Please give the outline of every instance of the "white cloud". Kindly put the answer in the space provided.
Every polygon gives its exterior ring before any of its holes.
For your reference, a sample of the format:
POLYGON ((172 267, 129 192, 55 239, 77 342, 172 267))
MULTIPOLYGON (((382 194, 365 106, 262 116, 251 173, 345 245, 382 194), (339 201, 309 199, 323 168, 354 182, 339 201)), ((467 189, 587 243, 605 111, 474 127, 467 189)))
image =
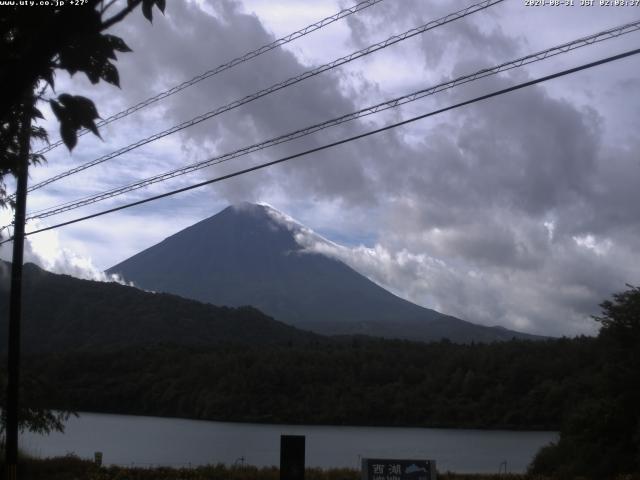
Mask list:
MULTIPOLYGON (((70 227, 32 241, 40 263, 90 277, 180 229, 218 212, 227 202, 266 200, 343 245, 317 239, 308 247, 339 258, 391 290, 418 303, 472 321, 548 334, 593 332, 589 317, 605 297, 631 283, 640 283, 640 230, 636 127, 640 122, 640 111, 632 61, 624 61, 463 109, 388 133, 171 199, 70 227)), ((629 9, 594 8, 530 9, 515 1, 505 3, 339 70, 259 101, 40 192, 31 195, 30 206, 40 208, 240 147, 462 74, 626 22, 629 9)), ((201 12, 193 2, 174 2, 150 25, 139 14, 125 21, 118 30, 135 51, 120 57, 122 90, 60 75, 59 90, 93 97, 103 117, 344 7, 338 1, 316 2, 302 14, 299 0, 197 0, 209 6, 201 12)), ((92 158, 307 69, 459 8, 446 1, 384 2, 287 47, 229 71, 107 128, 104 142, 86 135, 71 156, 61 148, 51 154, 47 167, 32 169, 32 182, 92 158)), ((637 34, 586 48, 412 105, 383 119, 399 119, 519 81, 622 51, 637 34)), ((362 131, 371 125, 361 122, 253 156, 245 162, 209 170, 149 190, 160 192, 245 165, 272 159, 362 131)), ((128 198, 141 198, 150 192, 142 191, 128 198)))
MULTIPOLYGON (((125 283, 118 275, 108 275, 96 267, 90 257, 82 256, 67 248, 62 247, 57 230, 51 230, 25 238, 24 263, 33 263, 44 269, 54 273, 70 275, 82 279, 99 281, 125 283)), ((13 243, 9 242, 0 246, 0 256, 3 260, 11 262, 12 258, 13 243)), ((8 209, 4 209, 0 214, 0 220, 4 226, 11 222, 11 216, 8 209)), ((29 225, 34 230, 40 228, 44 225, 38 222, 34 222, 29 225)))
POLYGON ((591 234, 585 235, 572 237, 576 244, 581 247, 585 248, 592 251, 597 255, 601 256, 606 254, 610 250, 613 245, 610 239, 606 239, 598 240, 591 234))

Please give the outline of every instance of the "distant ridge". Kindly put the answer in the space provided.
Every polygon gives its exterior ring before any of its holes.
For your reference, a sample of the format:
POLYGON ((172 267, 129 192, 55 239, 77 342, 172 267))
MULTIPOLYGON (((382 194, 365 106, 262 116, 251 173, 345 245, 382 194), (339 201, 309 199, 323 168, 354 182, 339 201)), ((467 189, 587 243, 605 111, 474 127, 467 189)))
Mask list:
POLYGON ((358 334, 423 341, 436 341, 444 338, 461 343, 541 338, 497 327, 481 326, 416 305, 392 294, 340 261, 321 254, 305 251, 294 238, 304 227, 291 221, 287 216, 268 206, 243 203, 228 208, 175 234, 109 269, 108 273, 116 273, 141 288, 174 294, 212 304, 234 306, 251 305, 285 323, 324 334, 358 334))
MULTIPOLYGON (((24 295, 22 329, 23 352, 28 353, 59 352, 75 350, 100 351, 127 347, 162 344, 207 347, 229 344, 251 345, 276 344, 304 344, 323 341, 323 337, 302 331, 277 321, 250 307, 236 308, 218 307, 168 294, 155 294, 115 283, 90 281, 48 272, 28 262, 24 267, 24 295)), ((7 279, 4 275, 0 287, 0 352, 5 351, 7 344, 6 340, 8 311, 7 279)), ((10 268, 10 264, 2 262, 0 268, 10 268)))

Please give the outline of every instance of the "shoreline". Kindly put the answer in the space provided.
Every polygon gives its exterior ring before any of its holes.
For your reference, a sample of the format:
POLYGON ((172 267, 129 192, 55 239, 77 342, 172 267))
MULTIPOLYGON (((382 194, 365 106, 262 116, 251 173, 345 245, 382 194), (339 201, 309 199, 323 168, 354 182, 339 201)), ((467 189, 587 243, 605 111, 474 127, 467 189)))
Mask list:
POLYGON ((560 429, 544 429, 536 428, 532 429, 524 428, 509 428, 501 427, 491 428, 441 425, 435 426, 409 425, 399 425, 379 424, 375 425, 367 424, 336 424, 305 422, 306 423, 284 423, 264 421, 264 422, 253 420, 226 420, 208 419, 188 417, 166 416, 97 411, 77 411, 78 418, 84 415, 97 415, 127 417, 143 418, 165 420, 172 420, 194 422, 204 422, 229 425, 243 425, 289 427, 293 427, 297 428, 306 426, 317 428, 325 427, 330 428, 377 428, 400 429, 427 430, 454 430, 459 432, 463 432, 467 431, 516 433, 535 433, 558 434, 560 429))
POLYGON ((232 465, 242 457, 245 464, 260 467, 278 466, 281 435, 304 435, 306 439, 306 466, 322 468, 359 468, 361 458, 411 458, 434 459, 443 471, 491 473, 497 472, 501 463, 507 460, 508 470, 523 474, 539 449, 558 439, 557 432, 494 431, 463 429, 446 429, 391 427, 331 426, 216 422, 162 417, 114 415, 101 413, 79 412, 79 418, 71 418, 66 425, 66 434, 56 433, 46 436, 25 433, 20 444, 28 452, 40 457, 64 455, 68 452, 75 452, 80 458, 92 459, 95 451, 104 452, 104 464, 125 465, 150 464, 172 466, 218 464, 232 465))

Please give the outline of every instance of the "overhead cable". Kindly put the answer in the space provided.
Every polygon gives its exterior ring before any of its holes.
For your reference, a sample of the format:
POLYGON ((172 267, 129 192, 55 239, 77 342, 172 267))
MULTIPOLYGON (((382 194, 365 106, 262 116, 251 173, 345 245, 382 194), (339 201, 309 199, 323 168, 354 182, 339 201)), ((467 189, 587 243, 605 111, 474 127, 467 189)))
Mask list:
MULTIPOLYGON (((335 14, 325 18, 247 53, 230 61, 200 74, 180 84, 170 88, 113 115, 97 123, 98 128, 126 117, 133 113, 196 84, 204 80, 254 58, 320 29, 350 15, 354 14, 383 1, 384 0, 365 0, 351 7, 343 9, 335 14)), ((43 154, 63 144, 61 139, 39 150, 36 154, 43 154)), ((78 136, 86 135, 91 130, 83 129, 78 132, 78 136)))
POLYGON ((457 86, 536 62, 586 46, 640 30, 640 20, 612 28, 604 31, 531 54, 445 82, 350 113, 330 120, 303 128, 286 134, 199 162, 156 175, 118 188, 74 200, 52 207, 28 213, 27 220, 42 219, 117 196, 160 182, 218 164, 273 146, 306 136, 331 127, 415 101, 457 86))
MULTIPOLYGON (((160 199, 198 188, 262 169, 294 159, 298 158, 380 133, 458 108, 537 84, 628 57, 639 54, 639 48, 559 72, 522 83, 443 108, 420 115, 376 129, 288 156, 264 163, 168 192, 141 200, 74 219, 26 233, 24 236, 28 236, 84 221, 160 199)), ((0 243, 0 245, 13 240, 12 237, 0 243)))
POLYGON ((385 40, 343 57, 266 88, 223 106, 210 111, 177 125, 143 139, 86 163, 44 180, 29 187, 28 192, 36 190, 54 182, 92 167, 117 157, 142 146, 192 126, 270 94, 337 67, 425 32, 467 16, 504 1, 505 0, 484 0, 462 10, 452 13, 423 25, 409 30, 401 34, 392 36, 385 40))

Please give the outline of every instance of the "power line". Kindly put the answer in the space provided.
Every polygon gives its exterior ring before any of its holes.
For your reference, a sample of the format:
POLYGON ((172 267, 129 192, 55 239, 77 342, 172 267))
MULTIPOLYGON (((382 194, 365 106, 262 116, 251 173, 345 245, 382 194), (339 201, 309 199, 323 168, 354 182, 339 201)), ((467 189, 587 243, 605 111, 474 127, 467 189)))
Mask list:
MULTIPOLYGON (((383 127, 314 148, 305 151, 241 170, 158 195, 75 219, 26 233, 25 236, 36 234, 101 216, 167 197, 238 176, 321 151, 340 145, 386 131, 455 109, 494 97, 557 78, 638 54, 640 49, 636 49, 626 52, 549 75, 525 82, 462 102, 383 127)), ((0 245, 12 241, 13 237, 0 243, 0 245)))
POLYGON ((31 186, 28 191, 33 191, 56 181, 117 157, 139 147, 189 127, 277 91, 329 70, 345 64, 359 58, 440 26, 487 8, 505 0, 485 0, 458 11, 450 14, 416 28, 407 31, 399 35, 395 35, 383 41, 298 75, 247 96, 175 126, 110 153, 31 186))
POLYGON ((421 26, 409 30, 401 34, 392 36, 385 40, 301 74, 278 83, 211 111, 207 112, 173 127, 140 140, 134 143, 62 173, 49 178, 29 187, 29 192, 36 190, 54 182, 112 159, 137 148, 192 126, 270 94, 337 67, 425 32, 467 16, 504 1, 505 0, 484 0, 466 8, 429 22, 421 26))
POLYGON ((27 220, 42 219, 117 196, 160 182, 214 165, 218 164, 273 146, 306 136, 328 128, 408 103, 455 87, 460 85, 536 62, 586 46, 640 30, 640 19, 634 22, 612 28, 589 36, 580 38, 566 43, 488 68, 424 89, 317 124, 218 156, 144 179, 125 186, 119 187, 108 191, 63 203, 59 205, 30 213, 27 220))
MULTIPOLYGON (((97 123, 98 128, 123 118, 158 101, 168 97, 213 76, 295 40, 311 33, 350 15, 354 14, 383 1, 384 0, 365 0, 349 8, 344 9, 331 16, 322 19, 295 32, 289 34, 243 55, 194 77, 180 84, 170 88, 109 117, 97 123)), ((38 154, 43 154, 63 144, 61 139, 36 152, 38 154)), ((78 132, 78 136, 84 135, 90 131, 84 128, 78 132)))

